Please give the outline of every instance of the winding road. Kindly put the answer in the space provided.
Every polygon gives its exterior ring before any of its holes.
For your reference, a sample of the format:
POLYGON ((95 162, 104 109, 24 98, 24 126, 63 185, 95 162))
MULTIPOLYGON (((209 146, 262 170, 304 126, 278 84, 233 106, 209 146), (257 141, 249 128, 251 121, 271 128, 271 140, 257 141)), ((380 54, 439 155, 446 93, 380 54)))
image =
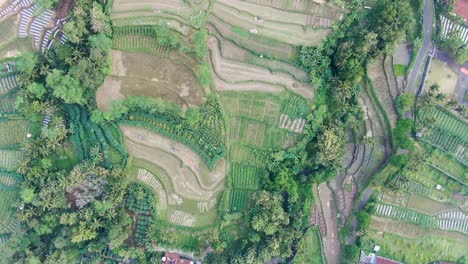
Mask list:
POLYGON ((418 81, 418 77, 425 62, 425 59, 429 52, 432 48, 432 34, 434 19, 433 14, 434 8, 432 0, 425 0, 424 10, 423 17, 424 37, 422 46, 419 52, 409 79, 406 91, 416 92, 418 90, 414 88, 418 81))

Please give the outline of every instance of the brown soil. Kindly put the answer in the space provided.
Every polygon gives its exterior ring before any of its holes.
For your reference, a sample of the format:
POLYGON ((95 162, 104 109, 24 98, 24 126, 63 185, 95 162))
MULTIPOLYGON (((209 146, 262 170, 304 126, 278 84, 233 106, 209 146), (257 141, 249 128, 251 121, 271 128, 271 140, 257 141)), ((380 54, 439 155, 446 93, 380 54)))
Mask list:
POLYGON ((468 237, 462 234, 457 232, 447 231, 435 229, 430 229, 429 233, 427 228, 422 228, 410 223, 404 222, 395 221, 391 219, 376 216, 372 216, 371 226, 370 227, 371 229, 383 232, 395 234, 407 238, 415 238, 422 237, 428 235, 438 237, 446 237, 456 239, 463 243, 468 244, 468 237))
MULTIPOLYGON (((391 124, 392 128, 395 128, 397 118, 398 118, 394 104, 392 95, 390 91, 392 90, 387 84, 385 73, 382 63, 384 58, 380 57, 373 62, 373 63, 369 64, 368 69, 369 76, 371 80, 377 94, 378 98, 382 104, 387 114, 391 124)), ((393 76, 389 76, 389 79, 394 77, 393 76)))
POLYGON ((201 162, 197 164, 196 161, 201 159, 190 150, 186 147, 176 142, 170 142, 166 139, 162 142, 158 141, 164 137, 139 128, 127 127, 121 127, 126 137, 125 143, 130 154, 136 158, 145 160, 154 164, 166 172, 170 179, 174 188, 174 192, 189 199, 200 200, 208 200, 214 197, 224 186, 225 175, 222 173, 225 169, 225 162, 221 160, 213 173, 207 172, 206 166, 201 162), (144 134, 139 134, 135 131, 140 131, 144 134), (172 143, 174 148, 170 148, 172 143))
POLYGON ((106 79, 103 85, 97 92, 97 103, 99 108, 105 110, 107 109, 111 101, 118 99, 122 99, 126 96, 147 96, 155 98, 161 98, 178 104, 185 108, 194 105, 198 106, 202 104, 204 100, 204 93, 196 77, 191 69, 187 64, 194 64, 189 60, 182 56, 178 56, 176 61, 175 57, 165 58, 144 53, 125 52, 114 50, 112 52, 113 61, 112 64, 112 75, 106 79))

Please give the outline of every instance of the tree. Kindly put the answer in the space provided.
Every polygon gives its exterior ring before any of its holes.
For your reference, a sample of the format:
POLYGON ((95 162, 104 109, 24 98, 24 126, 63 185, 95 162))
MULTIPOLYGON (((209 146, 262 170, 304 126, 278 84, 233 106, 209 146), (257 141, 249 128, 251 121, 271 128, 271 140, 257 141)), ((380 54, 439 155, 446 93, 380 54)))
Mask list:
POLYGON ((335 168, 341 166, 344 154, 344 137, 345 139, 343 128, 338 126, 333 125, 329 125, 323 129, 321 133, 318 135, 316 144, 311 153, 315 158, 315 162, 319 165, 335 168))
POLYGON ((404 93, 400 95, 399 95, 396 100, 396 105, 397 111, 400 115, 400 116, 404 114, 406 112, 412 109, 412 108, 414 104, 415 97, 414 94, 410 93, 404 93))
POLYGON ((97 33, 110 34, 111 32, 110 21, 108 16, 102 11, 102 7, 99 3, 95 2, 94 2, 92 8, 90 12, 91 26, 92 30, 97 33))
POLYGON ((411 5, 408 0, 385 0, 381 1, 377 1, 370 19, 370 26, 369 24, 370 31, 374 32, 378 34, 377 41, 377 47, 385 53, 391 53, 394 49, 396 45, 404 36, 406 32, 411 30, 415 25, 414 15, 413 14, 411 5))
POLYGON ((38 58, 37 54, 30 52, 26 52, 16 59, 16 66, 18 71, 25 74, 30 77, 33 75, 34 71, 35 68, 38 63, 38 58))
POLYGON ((289 218, 287 214, 282 207, 283 200, 280 194, 276 194, 265 191, 261 191, 254 195, 254 208, 251 213, 251 226, 255 231, 263 233, 267 235, 272 235, 279 231, 282 226, 289 224, 289 218))
POLYGON ((63 100, 67 103, 71 104, 76 103, 82 105, 86 102, 85 98, 83 96, 84 92, 82 87, 80 86, 79 81, 72 77, 63 73, 62 71, 55 69, 48 74, 46 79, 46 83, 49 88, 53 90, 53 94, 54 96, 63 100))
POLYGON ((36 82, 29 84, 27 87, 28 92, 30 92, 35 98, 39 99, 43 99, 43 97, 46 93, 47 91, 43 84, 37 83, 36 82))

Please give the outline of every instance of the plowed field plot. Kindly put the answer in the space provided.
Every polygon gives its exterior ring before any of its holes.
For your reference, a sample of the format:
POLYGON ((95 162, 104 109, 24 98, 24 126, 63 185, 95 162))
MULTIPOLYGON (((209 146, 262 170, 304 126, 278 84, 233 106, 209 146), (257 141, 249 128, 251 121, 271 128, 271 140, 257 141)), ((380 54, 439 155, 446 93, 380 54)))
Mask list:
POLYGON ((309 80, 308 73, 305 71, 295 67, 292 65, 282 61, 258 55, 240 46, 235 42, 231 40, 224 38, 215 27, 209 24, 207 27, 210 33, 214 36, 219 40, 219 47, 221 51, 221 56, 227 59, 237 61, 262 67, 268 69, 272 73, 277 73, 275 72, 290 74, 294 79, 308 84, 309 80))
POLYGON ((227 83, 234 83, 238 84, 243 83, 258 83, 258 91, 264 91, 268 92, 274 89, 280 91, 283 89, 287 89, 307 98, 313 98, 313 88, 306 84, 297 81, 289 75, 284 73, 273 73, 267 69, 260 67, 236 61, 223 58, 219 49, 219 43, 218 39, 214 37, 210 37, 208 41, 208 46, 210 50, 210 59, 213 66, 214 73, 227 83))
POLYGON ((192 105, 200 105, 204 99, 204 94, 195 75, 189 67, 181 61, 176 61, 170 58, 166 58, 143 53, 124 52, 113 50, 112 55, 113 59, 111 76, 107 78, 102 86, 98 91, 96 97, 99 108, 106 110, 112 100, 121 99, 127 96, 150 96, 154 98, 159 98, 179 104, 184 107, 192 105))
POLYGON ((383 65, 383 59, 379 58, 373 63, 369 65, 368 69, 368 73, 377 94, 378 98, 382 104, 389 118, 392 128, 394 128, 398 117, 394 103, 394 98, 392 94, 397 89, 395 82, 389 82, 391 77, 393 81, 393 72, 386 73, 385 69, 383 65), (391 87, 390 84, 394 84, 395 86, 391 87), (392 74, 388 76, 388 79, 386 74, 392 74))
POLYGON ((225 22, 219 18, 211 14, 209 18, 208 25, 214 27, 224 38, 229 39, 237 43, 241 46, 258 54, 264 55, 282 60, 287 61, 291 60, 295 52, 294 46, 275 40, 259 36, 256 34, 251 33, 247 30, 237 27, 235 27, 225 22))

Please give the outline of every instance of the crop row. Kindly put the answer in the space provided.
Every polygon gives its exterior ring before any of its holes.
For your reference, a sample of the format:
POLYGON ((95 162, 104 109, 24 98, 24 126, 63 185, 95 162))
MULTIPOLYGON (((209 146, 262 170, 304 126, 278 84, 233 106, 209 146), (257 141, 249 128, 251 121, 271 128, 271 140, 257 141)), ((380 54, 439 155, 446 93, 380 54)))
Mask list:
POLYGON ((444 150, 458 158, 468 163, 468 156, 467 158, 468 152, 467 150, 468 146, 468 142, 459 137, 446 132, 447 131, 434 127, 432 129, 423 134, 423 140, 427 141, 441 149, 444 150))
POLYGON ((18 86, 17 79, 17 75, 15 74, 8 74, 8 75, 0 77, 0 95, 6 94, 7 93, 14 89, 18 86))
POLYGON ((20 144, 26 140, 26 134, 28 123, 24 120, 10 120, 6 121, 0 121, 0 148, 5 148, 12 145, 20 144))
POLYGON ((68 106, 70 122, 74 128, 74 132, 71 137, 71 141, 77 149, 79 159, 81 160, 89 158, 91 147, 99 146, 104 156, 104 165, 111 168, 113 160, 111 156, 112 153, 117 153, 119 162, 125 163, 126 151, 123 145, 122 137, 117 133, 119 136, 117 140, 114 136, 115 132, 112 132, 116 129, 113 126, 106 124, 97 125, 90 120, 87 110, 79 108, 75 106, 68 106))
POLYGON ((464 122, 451 113, 445 110, 435 106, 431 107, 425 107, 419 110, 419 116, 423 124, 430 125, 431 127, 435 127, 445 131, 451 134, 460 138, 465 141, 468 141, 468 123, 464 122))
POLYGON ((0 114, 10 114, 16 112, 16 108, 15 104, 16 100, 16 95, 11 93, 1 96, 0 97, 0 114))
POLYGON ((241 212, 245 209, 247 208, 250 196, 252 191, 243 189, 231 189, 230 196, 230 212, 241 212))
POLYGON ((281 113, 288 115, 291 120, 292 120, 305 117, 306 113, 308 112, 308 108, 309 108, 305 99, 299 96, 293 94, 289 94, 287 98, 282 102, 280 110, 281 113))
POLYGON ((389 217, 401 221, 410 222, 418 225, 424 227, 429 227, 433 228, 438 227, 437 220, 433 217, 413 210, 392 205, 381 203, 377 205, 376 212, 377 214, 385 217, 389 217))
POLYGON ((258 187, 258 182, 260 178, 264 172, 263 170, 253 166, 238 164, 232 164, 230 171, 230 177, 232 184, 234 188, 251 189, 256 190, 258 187))

